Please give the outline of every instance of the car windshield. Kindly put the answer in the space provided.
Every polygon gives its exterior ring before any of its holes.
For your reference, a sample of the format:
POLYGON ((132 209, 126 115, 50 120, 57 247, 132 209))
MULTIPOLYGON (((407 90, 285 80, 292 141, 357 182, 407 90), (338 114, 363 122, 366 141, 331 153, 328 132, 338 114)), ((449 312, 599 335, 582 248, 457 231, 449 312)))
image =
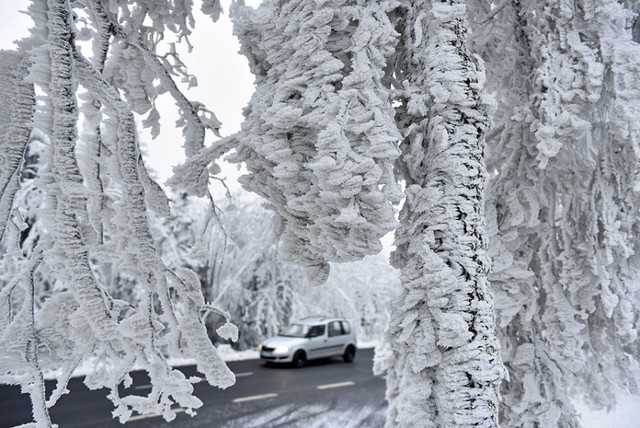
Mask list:
POLYGON ((309 330, 310 326, 306 325, 298 324, 291 324, 280 336, 293 337, 307 337, 309 330))

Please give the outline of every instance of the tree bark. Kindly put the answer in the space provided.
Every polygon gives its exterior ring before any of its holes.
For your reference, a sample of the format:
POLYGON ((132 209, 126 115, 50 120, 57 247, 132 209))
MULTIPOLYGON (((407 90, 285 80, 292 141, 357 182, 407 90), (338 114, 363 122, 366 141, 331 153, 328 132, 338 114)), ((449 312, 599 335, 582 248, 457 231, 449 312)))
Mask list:
POLYGON ((494 324, 493 303, 487 280, 490 262, 487 255, 483 205, 486 174, 484 163, 484 135, 487 125, 486 111, 482 98, 482 73, 467 46, 464 1, 436 2, 404 2, 404 18, 400 23, 403 44, 396 74, 403 83, 404 97, 397 119, 405 131, 402 160, 399 165, 407 184, 406 201, 400 216, 401 227, 396 234, 396 249, 391 260, 401 271, 403 290, 394 306, 389 333, 393 354, 387 384, 389 405, 388 426, 430 426, 434 427, 473 426, 494 427, 498 425, 498 390, 503 374, 494 324))

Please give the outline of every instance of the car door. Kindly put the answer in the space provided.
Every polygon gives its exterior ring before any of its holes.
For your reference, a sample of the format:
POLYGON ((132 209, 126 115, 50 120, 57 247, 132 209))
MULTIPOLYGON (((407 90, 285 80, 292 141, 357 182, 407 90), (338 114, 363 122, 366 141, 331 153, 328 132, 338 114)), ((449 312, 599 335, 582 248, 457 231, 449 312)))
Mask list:
POLYGON ((338 356, 342 355, 346 341, 347 337, 340 322, 341 321, 332 321, 328 323, 327 330, 327 338, 325 342, 325 356, 338 356))
POLYGON ((326 341, 327 337, 326 326, 325 324, 318 324, 312 326, 309 331, 309 337, 308 341, 307 348, 308 353, 307 358, 311 359, 316 358, 320 358, 326 356, 326 341))

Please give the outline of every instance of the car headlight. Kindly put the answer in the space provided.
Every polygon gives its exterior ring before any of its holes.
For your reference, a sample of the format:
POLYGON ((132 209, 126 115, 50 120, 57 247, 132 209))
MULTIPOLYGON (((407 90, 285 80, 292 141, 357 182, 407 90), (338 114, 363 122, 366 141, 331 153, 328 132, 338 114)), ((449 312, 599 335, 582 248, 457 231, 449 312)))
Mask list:
POLYGON ((287 346, 277 346, 274 351, 274 353, 283 354, 284 354, 288 353, 289 349, 287 346))

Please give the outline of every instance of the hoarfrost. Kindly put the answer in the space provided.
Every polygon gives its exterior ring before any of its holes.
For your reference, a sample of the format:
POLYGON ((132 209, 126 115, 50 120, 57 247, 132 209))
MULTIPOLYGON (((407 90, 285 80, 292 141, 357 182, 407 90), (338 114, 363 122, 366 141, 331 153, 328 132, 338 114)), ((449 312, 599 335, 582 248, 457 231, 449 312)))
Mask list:
POLYGON ((325 282, 329 271, 328 261, 353 261, 382 250, 380 239, 396 226, 392 204, 399 202, 401 195, 392 172, 392 164, 399 154, 396 144, 400 136, 393 117, 389 91, 382 81, 387 60, 393 52, 397 36, 386 13, 391 2, 371 2, 366 6, 358 2, 330 1, 321 6, 311 3, 300 5, 284 1, 266 1, 257 9, 235 8, 235 27, 256 78, 257 89, 245 113, 246 118, 240 133, 234 137, 236 154, 229 158, 234 162, 243 162, 250 173, 240 179, 244 187, 264 197, 277 214, 282 227, 282 248, 285 258, 304 265, 313 282, 325 282))
MULTIPOLYGON (((193 380, 167 365, 167 353, 193 356, 210 384, 227 388, 235 378, 218 355, 207 334, 200 314, 213 309, 228 321, 228 314, 204 301, 196 273, 171 271, 161 260, 149 222, 150 212, 165 216, 169 210, 167 197, 153 180, 141 157, 134 113, 148 114, 144 123, 159 132, 158 117, 153 105, 157 96, 168 91, 181 109, 186 152, 192 156, 201 149, 207 128, 214 132, 217 121, 200 106, 185 98, 171 76, 189 77, 174 51, 161 60, 156 51, 166 28, 185 39, 193 22, 189 2, 152 2, 142 9, 123 1, 94 1, 34 0, 29 11, 35 22, 31 37, 20 42, 18 53, 2 53, 3 78, 0 88, 4 101, 0 114, 3 156, 0 161, 0 247, 0 304, 0 344, 5 351, 0 358, 0 376, 8 382, 21 384, 32 400, 36 424, 51 426, 48 410, 65 393, 73 370, 90 357, 102 362, 84 381, 91 388, 108 388, 118 416, 123 422, 134 413, 161 413, 167 420, 176 417, 170 406, 178 404, 191 413, 203 403, 193 396, 193 380), (128 372, 138 364, 147 369, 153 387, 149 397, 121 396, 118 386, 129 381, 128 372), (57 366, 56 389, 46 395, 42 371, 57 366), (93 42, 93 57, 85 57, 76 42, 81 39, 93 42), (116 288, 127 281, 137 284, 136 293, 130 287, 116 288), (77 130, 80 122, 85 122, 81 136, 77 130), (152 26, 142 25, 147 17, 152 26)), ((234 328, 225 326, 230 337, 234 328)))

